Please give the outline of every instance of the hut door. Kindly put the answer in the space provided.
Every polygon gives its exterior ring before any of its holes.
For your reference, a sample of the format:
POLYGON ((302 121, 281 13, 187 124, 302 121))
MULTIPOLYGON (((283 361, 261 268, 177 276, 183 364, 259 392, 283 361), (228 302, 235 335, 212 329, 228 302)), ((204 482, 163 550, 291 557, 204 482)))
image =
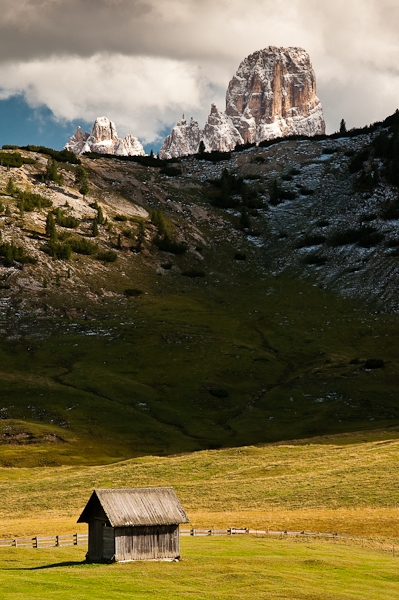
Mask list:
POLYGON ((115 543, 114 528, 104 525, 102 530, 103 540, 103 559, 108 561, 115 560, 115 543))

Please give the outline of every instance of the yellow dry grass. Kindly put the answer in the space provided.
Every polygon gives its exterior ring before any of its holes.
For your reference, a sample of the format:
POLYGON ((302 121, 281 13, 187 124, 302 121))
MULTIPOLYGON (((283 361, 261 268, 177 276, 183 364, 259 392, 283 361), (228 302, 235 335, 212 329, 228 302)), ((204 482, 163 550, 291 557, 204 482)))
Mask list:
POLYGON ((206 451, 169 457, 144 457, 102 466, 22 469, 8 468, 0 469, 0 493, 3 501, 0 510, 0 537, 23 535, 65 533, 85 530, 75 522, 94 487, 173 486, 188 513, 193 527, 213 527, 246 526, 256 529, 307 531, 345 534, 364 537, 377 536, 399 538, 398 484, 399 478, 399 442, 396 431, 347 435, 302 442, 206 451))

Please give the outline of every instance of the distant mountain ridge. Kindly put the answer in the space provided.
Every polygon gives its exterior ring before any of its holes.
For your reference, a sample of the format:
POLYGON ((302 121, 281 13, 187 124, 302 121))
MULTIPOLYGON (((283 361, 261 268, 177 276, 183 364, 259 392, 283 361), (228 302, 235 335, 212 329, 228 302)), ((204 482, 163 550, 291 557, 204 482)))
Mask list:
POLYGON ((294 135, 307 135, 311 136, 325 133, 325 124, 321 102, 316 94, 316 77, 307 52, 298 47, 280 48, 271 46, 252 54, 243 60, 228 86, 226 97, 226 111, 221 111, 212 103, 210 114, 203 130, 199 129, 198 123, 193 118, 188 125, 183 116, 165 140, 159 154, 163 160, 197 153, 201 140, 204 144, 205 150, 227 152, 233 150, 237 144, 256 143, 266 140, 294 135))
POLYGON ((69 140, 63 149, 71 151, 78 155, 87 152, 96 152, 102 154, 112 154, 120 156, 144 156, 145 152, 143 147, 137 138, 129 134, 123 138, 119 138, 116 129, 115 123, 109 120, 106 116, 96 118, 91 133, 83 132, 79 126, 76 132, 69 140))

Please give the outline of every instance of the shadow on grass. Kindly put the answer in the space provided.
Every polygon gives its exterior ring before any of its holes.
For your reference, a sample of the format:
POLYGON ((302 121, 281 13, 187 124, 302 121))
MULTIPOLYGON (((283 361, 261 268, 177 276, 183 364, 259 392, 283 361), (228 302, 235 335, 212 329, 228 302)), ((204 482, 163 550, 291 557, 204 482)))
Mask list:
POLYGON ((67 567, 76 566, 88 565, 91 563, 87 563, 85 559, 82 561, 68 561, 62 562, 46 565, 34 567, 27 567, 4 569, 5 570, 29 571, 38 570, 67 567))

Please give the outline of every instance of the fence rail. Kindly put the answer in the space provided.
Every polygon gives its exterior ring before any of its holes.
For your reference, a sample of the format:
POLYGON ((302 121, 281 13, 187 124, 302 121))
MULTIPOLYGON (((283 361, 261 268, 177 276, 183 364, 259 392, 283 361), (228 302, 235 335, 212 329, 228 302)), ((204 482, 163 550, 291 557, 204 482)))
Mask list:
POLYGON ((64 547, 88 544, 88 534, 74 533, 76 534, 72 534, 49 536, 37 536, 26 538, 0 539, 0 548, 5 547, 34 548, 41 548, 64 547))
MULTIPOLYGON (((266 529, 255 529, 231 527, 228 529, 217 529, 212 527, 204 529, 197 528, 185 529, 180 529, 180 537, 189 537, 234 536, 246 535, 279 537, 282 539, 290 536, 305 537, 311 537, 329 540, 340 540, 342 544, 347 542, 364 547, 377 549, 395 556, 399 556, 399 547, 388 540, 382 541, 334 533, 320 533, 305 531, 274 531, 266 529)), ((6 547, 25 548, 42 548, 65 547, 88 545, 88 534, 75 533, 71 534, 47 536, 37 536, 22 538, 18 538, 0 539, 0 548, 6 547)))

